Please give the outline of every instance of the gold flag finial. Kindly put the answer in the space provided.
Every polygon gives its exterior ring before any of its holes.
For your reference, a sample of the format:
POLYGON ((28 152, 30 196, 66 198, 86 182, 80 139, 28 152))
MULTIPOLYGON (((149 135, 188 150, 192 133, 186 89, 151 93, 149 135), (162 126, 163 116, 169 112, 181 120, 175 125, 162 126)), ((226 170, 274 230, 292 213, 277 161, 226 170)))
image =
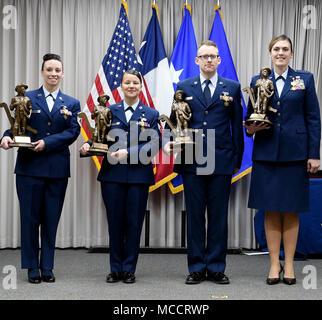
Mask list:
POLYGON ((124 7, 126 11, 127 15, 128 20, 129 18, 128 9, 127 5, 127 1, 126 0, 122 0, 121 3, 124 7))
POLYGON ((153 0, 152 4, 152 8, 155 8, 156 10, 157 16, 159 21, 159 12, 158 7, 155 0, 153 0))
POLYGON ((219 2, 219 0, 217 1, 217 5, 214 6, 214 10, 219 12, 221 19, 223 19, 223 16, 221 10, 221 6, 219 2))
POLYGON ((187 0, 183 6, 183 9, 186 8, 189 10, 191 16, 192 16, 192 12, 191 5, 188 5, 187 0))

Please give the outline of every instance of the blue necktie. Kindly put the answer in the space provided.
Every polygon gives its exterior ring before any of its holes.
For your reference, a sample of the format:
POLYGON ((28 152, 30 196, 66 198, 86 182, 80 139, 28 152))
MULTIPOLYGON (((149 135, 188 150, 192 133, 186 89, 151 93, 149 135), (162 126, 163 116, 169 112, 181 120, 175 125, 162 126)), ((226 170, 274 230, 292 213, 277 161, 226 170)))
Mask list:
POLYGON ((211 101, 211 94, 210 90, 209 85, 211 82, 210 80, 206 80, 203 82, 207 84, 206 85, 204 89, 204 95, 206 99, 207 105, 209 105, 211 101))

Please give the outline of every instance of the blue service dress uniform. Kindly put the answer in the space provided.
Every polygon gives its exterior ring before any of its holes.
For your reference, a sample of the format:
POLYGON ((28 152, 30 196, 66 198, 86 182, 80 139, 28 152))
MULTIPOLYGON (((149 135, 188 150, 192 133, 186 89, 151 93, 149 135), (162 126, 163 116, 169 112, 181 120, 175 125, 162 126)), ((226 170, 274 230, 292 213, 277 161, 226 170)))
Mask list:
POLYGON ((158 125, 158 119, 159 113, 155 110, 144 105, 140 101, 129 122, 126 119, 123 102, 109 106, 112 113, 112 121, 113 125, 109 135, 116 138, 116 142, 110 145, 109 150, 111 152, 126 148, 128 152, 128 158, 123 161, 117 162, 109 157, 105 156, 102 163, 101 169, 98 175, 98 179, 101 183, 101 187, 102 195, 106 209, 108 223, 110 256, 110 264, 111 272, 128 272, 135 273, 140 244, 140 237, 147 203, 149 186, 155 184, 153 166, 150 159, 158 152, 160 145, 160 133, 158 125))
POLYGON ((174 171, 182 175, 187 215, 187 233, 188 267, 190 273, 195 272, 209 273, 224 272, 226 265, 228 222, 227 224, 228 206, 231 183, 231 178, 235 168, 240 168, 241 164, 244 146, 242 122, 243 114, 240 86, 237 82, 218 76, 218 81, 210 102, 207 102, 201 86, 200 76, 190 78, 178 83, 177 90, 183 90, 186 95, 186 101, 192 110, 192 116, 189 126, 194 129, 198 129, 195 154, 215 159, 214 168, 200 172, 198 170, 207 168, 208 163, 201 164, 195 156, 191 164, 185 163, 186 158, 182 156, 181 163, 175 162, 174 171), (205 228, 205 213, 207 209, 207 215, 208 229, 205 228), (216 135, 212 136, 207 129, 214 129, 216 135), (203 154, 200 149, 202 144, 203 154))
MULTIPOLYGON (((306 71, 300 70, 296 71, 289 67, 283 89, 279 97, 277 90, 274 70, 268 78, 273 81, 275 89, 274 95, 270 101, 270 105, 277 112, 269 111, 268 116, 273 123, 273 127, 256 133, 254 137, 253 158, 253 165, 248 207, 257 209, 281 212, 302 212, 309 211, 309 174, 307 170, 307 159, 320 159, 320 145, 321 129, 319 104, 316 93, 313 75, 306 71)), ((253 111, 253 107, 249 101, 246 120, 253 111)), ((251 85, 252 89, 260 76, 258 75, 252 78, 251 85)))
MULTIPOLYGON (((26 92, 26 96, 30 98, 32 106, 32 113, 28 123, 32 128, 37 130, 37 134, 31 134, 31 140, 36 141, 41 139, 45 141, 46 147, 44 151, 37 152, 24 148, 19 148, 15 168, 17 193, 20 205, 21 229, 21 258, 22 268, 49 270, 54 268, 54 255, 56 234, 65 196, 68 180, 70 176, 70 154, 69 147, 78 137, 80 130, 77 120, 77 113, 81 110, 79 101, 59 91, 51 112, 49 111, 42 86, 39 90, 26 92), (41 233, 41 254, 39 263, 39 225, 41 233)), ((11 136, 10 130, 6 130, 3 136, 11 136)))

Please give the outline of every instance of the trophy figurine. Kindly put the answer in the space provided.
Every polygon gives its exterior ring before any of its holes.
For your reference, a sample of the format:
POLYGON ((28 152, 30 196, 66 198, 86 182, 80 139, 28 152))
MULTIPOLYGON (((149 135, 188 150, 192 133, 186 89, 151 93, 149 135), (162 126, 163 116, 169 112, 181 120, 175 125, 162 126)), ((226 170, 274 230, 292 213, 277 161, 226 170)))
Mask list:
POLYGON ((270 121, 267 116, 267 111, 271 111, 276 112, 277 110, 269 106, 268 106, 270 99, 274 93, 274 86, 272 81, 267 77, 271 74, 271 69, 267 67, 261 69, 261 77, 257 80, 253 89, 249 87, 244 88, 243 91, 248 92, 254 111, 249 118, 245 121, 248 126, 255 122, 263 122, 270 127, 274 124, 270 121))
POLYGON ((197 130, 189 128, 189 124, 192 114, 190 107, 188 103, 184 101, 185 97, 185 93, 181 90, 177 90, 174 95, 174 101, 172 105, 170 119, 166 115, 161 115, 158 120, 166 121, 172 131, 175 138, 175 145, 188 144, 193 144, 192 136, 192 132, 196 132, 197 130))
POLYGON ((25 92, 28 87, 26 84, 21 83, 16 86, 15 90, 18 94, 11 100, 10 109, 9 109, 6 103, 1 103, 0 106, 4 108, 6 112, 8 118, 11 125, 11 133, 13 137, 14 143, 9 143, 10 147, 22 147, 35 148, 31 143, 31 138, 25 134, 27 130, 31 132, 36 134, 37 130, 32 129, 27 123, 28 119, 30 119, 32 111, 32 107, 31 102, 29 98, 25 96, 25 92), (12 117, 10 111, 14 111, 14 117, 12 117))
POLYGON ((83 118, 86 122, 91 134, 92 140, 92 144, 88 152, 88 156, 103 156, 108 153, 108 148, 107 141, 116 141, 107 135, 112 125, 112 114, 110 108, 106 105, 110 97, 106 94, 101 94, 97 100, 99 104, 95 106, 91 114, 91 119, 95 121, 95 128, 92 128, 85 113, 81 111, 78 115, 78 117, 83 118))

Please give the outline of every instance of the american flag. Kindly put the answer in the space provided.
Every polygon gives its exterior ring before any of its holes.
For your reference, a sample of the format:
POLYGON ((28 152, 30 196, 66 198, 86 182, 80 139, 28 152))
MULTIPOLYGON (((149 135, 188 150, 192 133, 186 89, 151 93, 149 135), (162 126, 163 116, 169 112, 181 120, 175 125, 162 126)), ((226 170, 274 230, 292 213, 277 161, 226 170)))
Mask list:
MULTIPOLYGON (((123 94, 120 88, 122 75, 126 70, 133 69, 138 69, 138 61, 137 61, 135 48, 127 14, 127 3, 122 1, 119 18, 112 37, 109 47, 100 67, 83 111, 86 114, 91 126, 95 126, 94 120, 91 119, 91 113, 97 103, 98 96, 104 93, 110 96, 109 104, 119 103, 123 99, 123 94)), ((144 87, 140 94, 139 98, 143 104, 150 106, 154 108, 152 100, 146 88, 144 87)), ((85 141, 89 140, 91 138, 89 129, 85 121, 83 119, 81 131, 85 141)), ((92 157, 98 169, 100 169, 102 159, 98 159, 97 157, 92 157)))

